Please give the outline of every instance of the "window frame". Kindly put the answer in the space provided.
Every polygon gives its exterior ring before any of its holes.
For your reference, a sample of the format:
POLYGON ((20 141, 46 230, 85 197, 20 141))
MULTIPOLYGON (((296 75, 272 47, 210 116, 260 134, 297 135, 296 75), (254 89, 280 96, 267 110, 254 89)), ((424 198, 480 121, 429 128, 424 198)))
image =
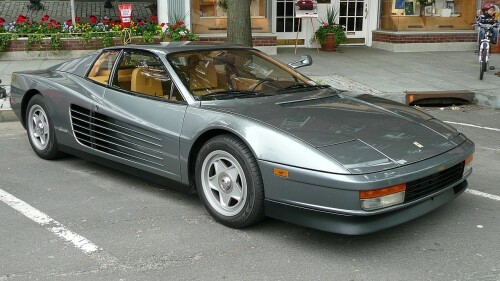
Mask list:
POLYGON ((89 81, 97 85, 107 88, 109 87, 113 72, 116 66, 117 61, 118 61, 121 55, 123 50, 121 49, 102 49, 96 56, 91 65, 86 72, 84 78, 89 81), (92 79, 88 76, 93 69, 95 65, 95 64, 99 59, 105 52, 113 52, 111 51, 115 51, 119 52, 112 67, 111 68, 110 75, 107 83, 101 83, 97 82, 97 80, 92 79))
POLYGON ((146 50, 137 49, 131 48, 123 48, 120 53, 116 61, 111 73, 111 77, 108 84, 109 88, 123 93, 140 97, 164 102, 179 103, 187 103, 183 95, 180 96, 184 99, 181 101, 170 100, 172 93, 172 88, 173 86, 177 87, 178 91, 181 92, 175 84, 171 74, 168 70, 159 56, 153 52, 146 50), (156 57, 161 64, 167 74, 170 78, 171 82, 171 86, 169 90, 169 98, 167 99, 163 97, 158 97, 145 94, 117 87, 113 85, 117 74, 119 65, 124 56, 126 52, 143 54, 150 55, 156 57))

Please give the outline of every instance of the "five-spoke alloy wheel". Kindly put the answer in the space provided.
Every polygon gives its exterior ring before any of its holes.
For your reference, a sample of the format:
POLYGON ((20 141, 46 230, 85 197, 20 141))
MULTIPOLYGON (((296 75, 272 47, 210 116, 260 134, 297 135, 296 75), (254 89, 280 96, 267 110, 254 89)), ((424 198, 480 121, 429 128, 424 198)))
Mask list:
POLYGON ((26 127, 30 143, 36 154, 42 158, 47 159, 53 159, 59 156, 59 154, 53 126, 44 99, 40 94, 33 96, 28 105, 26 119, 26 127))
POLYGON ((239 139, 231 135, 221 135, 213 138, 206 142, 201 149, 198 155, 195 168, 198 192, 207 209, 214 218, 225 225, 233 227, 244 227, 256 223, 264 217, 263 210, 263 200, 264 196, 262 178, 256 161, 253 155, 246 145, 239 139))

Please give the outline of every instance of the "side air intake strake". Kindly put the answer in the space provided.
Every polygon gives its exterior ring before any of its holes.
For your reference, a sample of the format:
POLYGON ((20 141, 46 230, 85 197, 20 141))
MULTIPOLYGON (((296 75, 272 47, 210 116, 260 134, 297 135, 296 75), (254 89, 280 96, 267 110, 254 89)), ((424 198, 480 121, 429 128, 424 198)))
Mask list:
POLYGON ((160 136, 155 133, 126 123, 113 118, 76 105, 71 105, 70 111, 73 131, 75 138, 83 145, 131 161, 150 167, 159 169, 163 167, 164 160, 162 150, 162 144, 160 136))

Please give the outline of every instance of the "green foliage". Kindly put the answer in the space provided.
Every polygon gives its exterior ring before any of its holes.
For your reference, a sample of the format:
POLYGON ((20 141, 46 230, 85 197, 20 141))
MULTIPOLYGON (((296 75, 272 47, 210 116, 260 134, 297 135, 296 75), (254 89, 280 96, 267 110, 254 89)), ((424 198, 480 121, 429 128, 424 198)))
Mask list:
POLYGON ((105 32, 107 33, 103 33, 101 38, 104 47, 110 47, 114 45, 113 39, 114 35, 113 32, 105 32))
POLYGON ((129 28, 122 28, 121 24, 119 20, 114 21, 106 17, 98 18, 92 15, 89 19, 89 22, 81 22, 79 17, 76 18, 73 24, 70 19, 62 23, 58 22, 47 15, 43 16, 40 21, 32 21, 23 15, 19 15, 16 21, 6 24, 0 23, 0 54, 6 50, 11 41, 20 38, 27 38, 26 45, 26 50, 30 50, 37 46, 41 48, 46 44, 50 44, 50 49, 55 50, 61 50, 61 38, 73 38, 80 39, 82 43, 86 44, 95 38, 100 39, 104 47, 114 46, 113 37, 120 37, 125 44, 130 43, 131 36, 140 37, 141 42, 148 43, 154 43, 156 37, 164 38, 168 37, 175 41, 188 40, 198 40, 199 37, 188 30, 182 21, 186 15, 178 15, 172 14, 170 18, 177 21, 174 29, 171 25, 172 33, 172 37, 162 31, 162 27, 166 24, 159 24, 156 16, 151 16, 150 20, 141 20, 131 23, 129 28), (45 36, 48 40, 44 40, 45 36))
POLYGON ((2 54, 7 48, 10 43, 11 39, 12 41, 12 36, 10 34, 2 33, 0 35, 0 57, 2 54))
POLYGON ((228 7, 227 0, 218 0, 217 3, 217 5, 225 11, 226 11, 228 7))
MULTIPOLYGON (((315 35, 316 38, 320 44, 324 44, 328 33, 333 33, 334 35, 335 41, 337 45, 339 44, 346 43, 347 37, 343 26, 338 24, 338 19, 339 11, 332 6, 327 9, 327 16, 325 20, 321 22, 321 26, 316 30, 315 35)), ((310 39, 313 41, 315 38, 310 39)))
POLYGON ((172 41, 180 41, 184 40, 193 41, 199 40, 199 36, 195 34, 192 33, 186 26, 183 21, 178 21, 173 24, 167 23, 165 26, 165 38, 167 38, 172 41))
POLYGON ((37 44, 39 49, 43 48, 42 47, 43 35, 45 34, 38 34, 34 33, 36 34, 29 34, 27 40, 26 49, 31 49, 34 44, 37 44))
POLYGON ((60 41, 62 36, 61 33, 53 33, 55 34, 51 34, 50 42, 50 46, 52 50, 60 50, 61 46, 61 42, 60 41))

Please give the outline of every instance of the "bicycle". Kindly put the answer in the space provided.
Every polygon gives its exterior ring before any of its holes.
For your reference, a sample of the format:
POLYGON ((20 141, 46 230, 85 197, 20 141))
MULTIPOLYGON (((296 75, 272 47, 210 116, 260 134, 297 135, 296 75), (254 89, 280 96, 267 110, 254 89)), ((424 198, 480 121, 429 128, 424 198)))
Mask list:
MULTIPOLYGON (((480 38, 479 52, 480 74, 479 78, 483 81, 484 72, 486 72, 489 64, 489 59, 491 51, 491 43, 490 43, 493 33, 493 28, 499 27, 500 25, 499 23, 489 24, 483 24, 479 22, 472 24, 484 30, 483 34, 484 34, 483 38, 480 38)), ((493 66, 489 66, 490 70, 494 70, 496 68, 493 66)))
POLYGON ((7 97, 7 95, 5 87, 1 84, 2 82, 1 78, 0 81, 0 99, 6 99, 7 97))

